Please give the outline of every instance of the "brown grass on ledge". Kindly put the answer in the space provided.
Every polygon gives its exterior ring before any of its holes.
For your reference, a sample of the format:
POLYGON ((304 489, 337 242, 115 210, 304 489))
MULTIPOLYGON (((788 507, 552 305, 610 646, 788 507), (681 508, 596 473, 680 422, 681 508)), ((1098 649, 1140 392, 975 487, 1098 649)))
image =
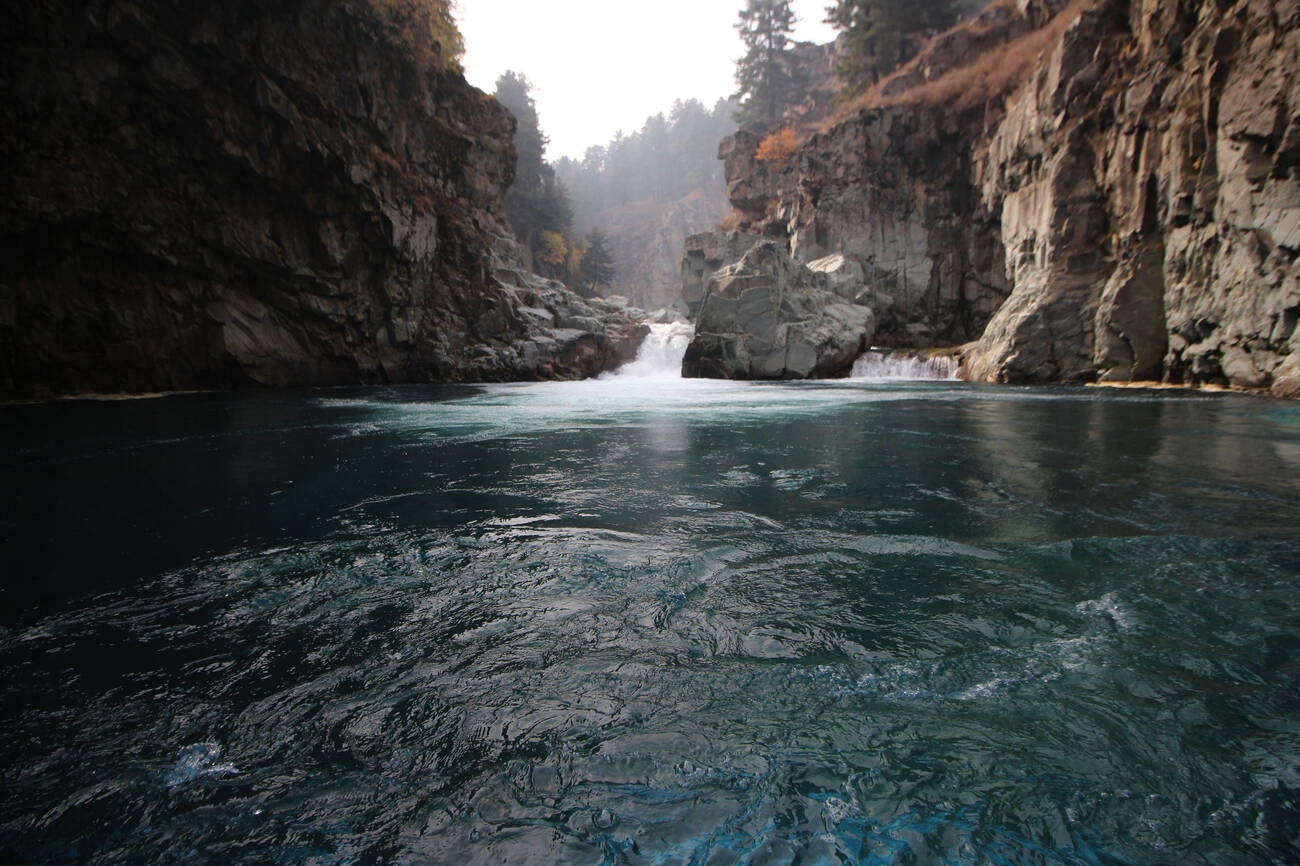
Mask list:
MULTIPOLYGON (((856 97, 843 104, 822 126, 823 131, 859 110, 899 105, 945 106, 960 112, 1006 97, 1029 78, 1043 53, 1052 49, 1068 27, 1083 11, 1095 5, 1098 0, 1073 0, 1042 27, 1028 32, 992 50, 984 52, 971 64, 954 68, 937 78, 885 97, 883 92, 888 83, 921 67, 927 60, 933 40, 912 60, 856 97)), ((955 29, 973 27, 969 21, 957 25, 955 29)))

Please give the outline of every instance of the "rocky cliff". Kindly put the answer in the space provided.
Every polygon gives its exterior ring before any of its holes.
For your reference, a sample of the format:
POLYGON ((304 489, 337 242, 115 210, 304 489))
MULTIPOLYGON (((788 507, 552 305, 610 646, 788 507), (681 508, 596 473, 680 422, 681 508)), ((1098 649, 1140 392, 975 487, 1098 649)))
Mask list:
POLYGON ((1300 118, 1300 3, 1295 0, 1076 0, 1072 3, 1024 1, 991 5, 980 18, 934 40, 928 52, 880 88, 876 104, 861 108, 808 139, 785 166, 756 161, 757 138, 740 132, 721 147, 739 231, 690 240, 684 265, 684 296, 699 291, 699 270, 730 264, 754 238, 778 239, 804 263, 837 255, 858 275, 857 298, 878 312, 878 343, 917 346, 968 341, 964 371, 972 379, 1011 382, 1160 380, 1267 388, 1278 394, 1300 394, 1300 356, 1292 352, 1300 310, 1300 118), (1024 76, 1004 87, 1007 75, 1033 48, 1024 76))
POLYGON ((0 157, 4 165, 0 223, 0 394, 24 395, 84 391, 128 391, 264 384, 486 380, 590 375, 635 351, 638 324, 620 310, 592 304, 522 271, 501 217, 504 194, 514 172, 513 121, 495 102, 470 86, 389 0, 302 0, 268 3, 190 3, 179 0, 38 0, 8 11, 0 36, 0 157))

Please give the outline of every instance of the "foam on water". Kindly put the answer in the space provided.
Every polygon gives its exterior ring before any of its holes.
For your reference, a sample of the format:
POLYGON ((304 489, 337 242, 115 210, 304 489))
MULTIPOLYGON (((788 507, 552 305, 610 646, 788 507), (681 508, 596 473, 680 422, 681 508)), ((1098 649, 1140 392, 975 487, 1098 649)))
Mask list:
POLYGON ((694 328, 689 322, 649 323, 650 332, 643 341, 634 360, 607 376, 624 378, 680 379, 682 362, 687 348, 694 334, 694 328))
POLYGON ((166 787, 176 787, 204 777, 236 775, 240 772, 233 764, 219 762, 222 749, 219 743, 206 742, 192 744, 184 747, 180 750, 175 763, 165 780, 166 787))
POLYGON ((928 355, 902 350, 883 350, 874 348, 862 354, 854 364, 850 378, 883 381, 908 381, 953 380, 957 379, 958 361, 950 355, 928 355))

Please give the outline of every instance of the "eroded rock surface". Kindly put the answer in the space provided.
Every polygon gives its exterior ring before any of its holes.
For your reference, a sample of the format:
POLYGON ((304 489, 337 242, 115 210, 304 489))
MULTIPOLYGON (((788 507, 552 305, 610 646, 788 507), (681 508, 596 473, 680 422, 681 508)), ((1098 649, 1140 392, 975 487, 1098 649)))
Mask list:
POLYGON ((1071 25, 987 144, 980 183, 985 201, 1001 213, 1001 237, 1014 290, 971 354, 971 377, 1003 381, 1163 379, 1178 382, 1208 382, 1287 391, 1287 366, 1300 300, 1300 183, 1295 173, 1300 111, 1300 9, 1295 2, 1181 5, 1151 0, 1132 4, 1100 2, 1071 25))
MULTIPOLYGON (((799 261, 809 263, 840 296, 876 310, 880 345, 937 346, 966 342, 964 376, 1004 382, 1163 381, 1228 384, 1294 395, 1298 389, 1294 348, 1300 301, 1300 0, 1131 0, 1069 5, 1031 71, 1013 92, 971 101, 978 79, 947 97, 927 96, 857 112, 813 136, 782 166, 756 159, 757 136, 744 130, 722 145, 736 230, 688 239, 683 273, 683 298, 694 304, 712 271, 735 261, 755 238, 774 240, 799 261)), ((1000 46, 1049 21, 1066 5, 1058 0, 991 6, 971 28, 936 39, 930 56, 887 84, 893 97, 1000 46)))
POLYGON ((684 377, 756 379, 828 378, 847 375, 857 357, 871 344, 875 326, 871 309, 844 301, 824 288, 814 272, 790 258, 779 244, 769 241, 753 245, 737 262, 714 272, 708 279, 706 289, 695 316, 696 330, 683 361, 684 377))
POLYGON ((442 64, 437 45, 412 45, 366 0, 308 0, 291 4, 192 4, 173 0, 74 1, 18 4, 0 26, 0 151, 5 165, 0 215, 0 395, 222 387, 254 382, 266 385, 509 379, 591 375, 635 352, 639 325, 624 311, 585 303, 521 271, 502 217, 503 196, 514 172, 513 121, 502 108, 442 64))

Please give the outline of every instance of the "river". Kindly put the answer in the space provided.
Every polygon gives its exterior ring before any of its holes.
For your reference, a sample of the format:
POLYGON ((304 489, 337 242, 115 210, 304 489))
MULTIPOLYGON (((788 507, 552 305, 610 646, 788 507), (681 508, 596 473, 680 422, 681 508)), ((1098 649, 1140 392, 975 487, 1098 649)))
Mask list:
POLYGON ((0 621, 0 862, 15 864, 842 864, 1258 864, 1300 862, 1300 405, 1237 395, 1179 391, 993 387, 879 377, 830 382, 736 383, 676 379, 665 332, 658 361, 583 383, 340 389, 1 406, 4 555, 0 621))

